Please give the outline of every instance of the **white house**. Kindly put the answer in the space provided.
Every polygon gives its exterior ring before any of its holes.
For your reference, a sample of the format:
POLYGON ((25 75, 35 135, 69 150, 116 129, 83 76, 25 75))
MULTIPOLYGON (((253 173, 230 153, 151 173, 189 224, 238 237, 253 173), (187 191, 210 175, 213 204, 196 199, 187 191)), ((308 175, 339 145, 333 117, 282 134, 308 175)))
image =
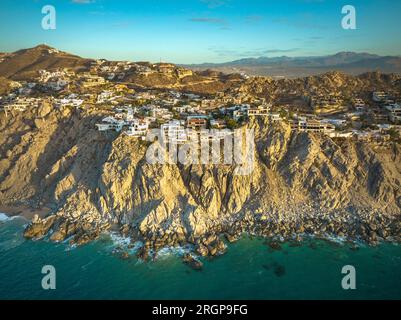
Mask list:
POLYGON ((101 124, 96 124, 97 127, 99 131, 115 130, 116 132, 120 132, 125 124, 126 124, 125 121, 121 120, 118 120, 113 117, 107 117, 103 119, 101 124))
POLYGON ((387 93, 383 92, 375 91, 377 92, 373 92, 373 96, 372 97, 375 102, 381 102, 386 100, 389 99, 389 95, 387 93))
POLYGON ((386 105, 385 107, 386 109, 389 113, 389 117, 391 122, 396 123, 401 122, 401 107, 400 105, 395 103, 395 104, 386 105))
POLYGON ((132 137, 142 137, 146 136, 147 132, 149 127, 147 122, 144 120, 138 119, 134 119, 129 123, 127 131, 125 131, 125 134, 132 137))
POLYGON ((341 128, 347 125, 347 120, 343 119, 324 119, 320 121, 323 123, 328 123, 333 125, 337 128, 341 128))
POLYGON ((247 109, 247 115, 248 117, 255 116, 267 116, 269 115, 270 107, 269 105, 262 105, 255 107, 251 107, 247 109))
POLYGON ((164 138, 167 142, 174 143, 185 143, 188 139, 187 133, 184 126, 184 122, 179 120, 172 120, 167 123, 162 125, 161 124, 161 129, 163 136, 163 140, 164 138))

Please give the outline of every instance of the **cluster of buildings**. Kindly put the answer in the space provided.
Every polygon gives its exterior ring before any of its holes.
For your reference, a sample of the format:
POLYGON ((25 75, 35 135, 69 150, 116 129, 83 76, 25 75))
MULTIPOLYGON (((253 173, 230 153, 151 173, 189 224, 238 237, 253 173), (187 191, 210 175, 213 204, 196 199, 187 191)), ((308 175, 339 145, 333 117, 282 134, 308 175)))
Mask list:
MULTIPOLYGON (((36 108, 42 104, 43 100, 38 98, 34 98, 20 97, 17 96, 15 99, 9 100, 9 102, 4 103, 2 107, 7 117, 9 113, 18 112, 22 112, 29 108, 36 108)), ((1 102, 3 99, 0 100, 1 102)))
POLYGON ((92 62, 90 69, 90 73, 100 75, 106 79, 110 81, 122 81, 129 75, 136 74, 134 75, 147 77, 153 74, 160 74, 168 76, 176 76, 180 79, 189 76, 193 76, 193 71, 185 68, 179 67, 169 63, 159 63, 153 64, 145 62, 141 62, 137 63, 126 61, 121 61, 115 62, 111 61, 107 61, 103 59, 99 59, 92 62))
POLYGON ((75 75, 76 74, 69 70, 65 68, 65 69, 57 71, 52 71, 52 72, 45 70, 40 70, 39 75, 37 79, 37 83, 40 84, 44 88, 53 91, 60 91, 64 89, 68 89, 68 86, 70 82, 75 75))
MULTIPOLYGON (((216 112, 206 112, 201 110, 199 106, 193 106, 189 104, 181 104, 176 107, 155 105, 151 104, 138 107, 128 106, 118 109, 116 113, 103 119, 102 123, 97 124, 98 130, 103 131, 109 130, 122 131, 124 127, 124 133, 133 137, 144 137, 150 128, 159 128, 164 132, 177 134, 178 140, 185 136, 182 132, 190 130, 198 133, 204 129, 226 129, 228 126, 227 122, 229 118, 237 122, 243 122, 249 117, 269 117, 276 120, 280 118, 279 114, 270 113, 270 105, 265 104, 256 106, 246 105, 239 105, 220 109, 216 112)), ((170 133, 166 136, 171 137, 170 133)))
POLYGON ((353 138, 364 141, 381 142, 386 142, 390 140, 389 130, 393 130, 401 132, 401 109, 400 105, 393 96, 385 92, 373 92, 369 102, 357 97, 352 100, 352 105, 345 105, 344 99, 337 95, 319 95, 309 99, 312 109, 316 112, 312 115, 295 116, 290 122, 292 130, 318 132, 324 133, 334 138, 353 138))
POLYGON ((401 122, 401 106, 393 94, 380 91, 373 92, 370 98, 365 100, 355 96, 351 101, 337 94, 314 92, 311 97, 302 96, 302 92, 288 92, 284 94, 299 96, 308 109, 294 114, 291 103, 283 107, 275 106, 263 99, 234 88, 227 92, 205 95, 170 90, 152 89, 138 91, 128 88, 126 84, 109 82, 109 80, 118 80, 133 72, 147 75, 154 72, 181 77, 191 76, 193 72, 167 63, 151 64, 147 63, 113 62, 98 60, 92 63, 89 72, 76 73, 66 69, 54 71, 41 70, 34 82, 14 82, 14 92, 0 98, 0 106, 7 114, 14 111, 22 112, 31 107, 38 107, 43 99, 40 95, 46 94, 48 90, 52 92, 50 102, 56 107, 69 107, 101 110, 105 116, 101 122, 96 125, 99 131, 113 130, 137 138, 144 138, 150 129, 158 128, 165 132, 166 137, 180 143, 188 140, 188 131, 200 132, 204 129, 231 129, 254 117, 264 117, 276 122, 287 121, 293 131, 315 132, 338 138, 349 138, 354 137, 359 140, 376 141, 386 141, 390 130, 400 130, 401 122))
POLYGON ((324 95, 325 94, 320 94, 310 98, 310 105, 316 114, 330 114, 338 112, 339 110, 343 111, 346 110, 346 106, 344 106, 344 102, 342 98, 339 96, 334 94, 330 94, 324 95))
POLYGON ((372 96, 372 100, 376 102, 377 104, 376 110, 376 114, 380 116, 380 120, 386 121, 387 120, 394 124, 401 124, 401 104, 397 103, 393 96, 385 92, 379 91, 381 92, 373 92, 372 96))

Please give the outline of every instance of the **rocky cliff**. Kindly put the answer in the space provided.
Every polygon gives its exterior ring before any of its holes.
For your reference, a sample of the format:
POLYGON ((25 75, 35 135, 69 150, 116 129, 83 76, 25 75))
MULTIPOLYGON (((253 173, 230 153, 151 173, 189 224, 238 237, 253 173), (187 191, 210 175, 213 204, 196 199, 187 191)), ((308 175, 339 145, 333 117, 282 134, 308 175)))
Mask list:
POLYGON ((224 234, 229 241, 233 241, 243 232, 272 236, 278 235, 286 238, 307 233, 320 235, 333 234, 355 239, 360 237, 371 242, 383 239, 400 239, 401 223, 401 165, 400 144, 382 146, 348 140, 334 140, 318 134, 292 132, 287 124, 274 124, 262 119, 251 121, 248 126, 255 129, 255 165, 252 175, 239 176, 234 174, 235 166, 225 165, 151 165, 145 159, 147 144, 122 134, 98 132, 94 125, 102 116, 92 112, 66 108, 54 109, 46 103, 39 108, 12 115, 0 114, 0 205, 27 204, 34 207, 49 206, 52 210, 51 216, 43 219, 35 218, 25 232, 28 238, 39 238, 48 235, 54 242, 69 239, 71 243, 82 244, 98 237, 102 231, 118 228, 121 232, 145 243, 140 255, 145 259, 148 253, 164 246, 192 243, 201 255, 213 255, 225 250, 220 236, 224 234))

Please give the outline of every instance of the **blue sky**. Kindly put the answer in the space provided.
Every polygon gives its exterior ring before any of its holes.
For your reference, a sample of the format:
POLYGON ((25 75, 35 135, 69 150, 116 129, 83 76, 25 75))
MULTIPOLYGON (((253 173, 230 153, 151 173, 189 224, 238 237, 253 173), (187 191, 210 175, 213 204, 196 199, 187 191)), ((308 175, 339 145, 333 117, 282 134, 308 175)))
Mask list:
POLYGON ((91 58, 105 58, 113 60, 127 60, 166 61, 178 63, 222 62, 248 57, 271 56, 302 56, 331 54, 341 51, 369 52, 384 55, 401 55, 401 1, 396 0, 255 0, 70 0, 0 0, 0 51, 10 52, 44 43, 65 51, 91 58), (41 29, 42 7, 49 4, 56 8, 57 18, 57 30, 45 30, 41 29), (357 15, 357 30, 341 29, 342 7, 348 4, 355 6, 357 15))

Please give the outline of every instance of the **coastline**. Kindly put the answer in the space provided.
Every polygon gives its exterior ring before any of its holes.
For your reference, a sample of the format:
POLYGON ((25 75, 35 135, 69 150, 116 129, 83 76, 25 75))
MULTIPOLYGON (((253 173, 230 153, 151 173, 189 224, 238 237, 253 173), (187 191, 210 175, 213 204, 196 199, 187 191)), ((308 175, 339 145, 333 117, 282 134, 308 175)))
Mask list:
MULTIPOLYGON (((116 253, 124 259, 134 255, 142 261, 152 261, 163 251, 187 249, 182 260, 195 270, 201 268, 198 258, 204 257, 211 258, 222 255, 226 253, 228 244, 237 242, 244 236, 262 238, 271 250, 279 250, 284 243, 290 242, 292 246, 298 246, 309 239, 322 240, 333 243, 348 243, 355 247, 359 244, 364 244, 373 247, 383 243, 401 243, 399 232, 401 225, 398 217, 387 216, 374 211, 360 211, 357 219, 356 212, 325 214, 317 209, 307 213, 299 211, 287 216, 269 216, 265 215, 251 218, 237 217, 232 221, 220 221, 221 225, 208 226, 203 234, 199 235, 180 233, 176 231, 159 229, 152 232, 141 232, 136 225, 124 224, 114 224, 103 221, 95 221, 91 223, 79 220, 69 220, 56 215, 50 215, 44 218, 37 217, 29 223, 24 232, 24 237, 30 239, 41 239, 48 236, 50 241, 56 243, 65 242, 74 247, 84 245, 97 240, 105 233, 124 241, 116 249, 116 253)), ((27 210, 32 214, 38 212, 34 210, 27 210)), ((47 211, 42 208, 42 214, 47 211)))
POLYGON ((35 215, 39 215, 37 216, 42 219, 49 215, 51 213, 51 209, 46 207, 43 207, 36 209, 30 207, 25 205, 16 206, 12 206, 0 205, 0 212, 10 218, 17 217, 21 217, 29 221, 32 221, 35 215))

